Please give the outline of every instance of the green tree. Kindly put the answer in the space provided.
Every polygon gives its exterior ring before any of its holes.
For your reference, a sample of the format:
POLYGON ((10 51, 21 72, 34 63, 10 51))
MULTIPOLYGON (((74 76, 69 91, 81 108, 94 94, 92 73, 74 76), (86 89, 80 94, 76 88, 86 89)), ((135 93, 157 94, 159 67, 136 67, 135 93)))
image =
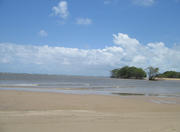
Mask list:
POLYGON ((160 73, 158 77, 169 78, 180 78, 180 72, 172 71, 167 71, 161 74, 160 73))
POLYGON ((128 78, 143 79, 145 76, 146 78, 146 73, 145 72, 142 68, 138 68, 133 66, 131 67, 125 66, 119 69, 115 69, 111 71, 111 77, 116 78, 128 78))
POLYGON ((115 69, 111 71, 111 78, 118 78, 118 73, 119 69, 115 69))

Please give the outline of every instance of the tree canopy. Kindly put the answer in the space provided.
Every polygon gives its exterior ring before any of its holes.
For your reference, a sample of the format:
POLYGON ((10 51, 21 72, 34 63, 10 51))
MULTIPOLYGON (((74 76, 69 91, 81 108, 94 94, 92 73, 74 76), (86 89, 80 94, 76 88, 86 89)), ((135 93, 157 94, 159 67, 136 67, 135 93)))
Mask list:
POLYGON ((111 73, 111 77, 114 78, 128 78, 143 79, 145 76, 146 78, 146 74, 145 71, 141 68, 139 68, 132 66, 133 67, 125 66, 124 67, 117 69, 112 70, 111 73))
POLYGON ((172 71, 167 71, 163 73, 158 75, 158 77, 167 78, 180 78, 180 72, 172 71))
POLYGON ((163 78, 180 78, 180 72, 172 71, 167 71, 163 73, 160 74, 159 72, 159 68, 150 66, 151 67, 145 68, 146 72, 141 68, 136 67, 132 66, 133 67, 125 66, 124 67, 116 69, 113 69, 111 72, 111 77, 114 78, 119 78, 136 79, 142 79, 146 77, 146 73, 147 73, 148 79, 151 80, 155 80, 156 77, 163 78))

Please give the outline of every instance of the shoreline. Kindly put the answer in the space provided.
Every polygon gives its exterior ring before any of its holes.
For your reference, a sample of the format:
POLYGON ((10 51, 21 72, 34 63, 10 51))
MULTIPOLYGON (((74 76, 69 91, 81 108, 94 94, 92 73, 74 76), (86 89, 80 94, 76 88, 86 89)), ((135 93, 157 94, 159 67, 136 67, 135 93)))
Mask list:
POLYGON ((175 80, 180 81, 180 78, 155 78, 158 80, 175 80))
POLYGON ((17 132, 32 132, 32 131, 36 132, 41 131, 45 132, 58 131, 67 132, 83 132, 85 131, 90 132, 94 131, 103 132, 110 132, 108 131, 116 132, 120 131, 129 132, 136 130, 139 132, 157 132, 161 131, 168 132, 180 131, 180 125, 179 127, 180 117, 180 98, 166 98, 139 96, 116 96, 94 95, 77 95, 73 94, 32 92, 14 91, 0 91, 0 131, 4 132, 8 132, 12 131, 17 132), (178 103, 174 104, 164 103, 163 101, 175 101, 178 103), (156 101, 160 101, 163 103, 156 103, 156 101))
POLYGON ((131 96, 154 97, 161 97, 165 98, 170 97, 179 98, 180 96, 179 94, 175 94, 171 93, 172 94, 164 93, 149 93, 133 92, 122 92, 118 91, 120 92, 106 91, 93 91, 89 89, 79 89, 63 88, 50 88, 52 89, 48 88, 31 88, 25 87, 27 88, 21 87, 23 88, 13 87, 0 87, 0 91, 11 91, 24 92, 28 92, 45 93, 55 93, 66 94, 83 95, 96 95, 113 96, 123 96, 121 97, 125 96, 129 97, 131 96))

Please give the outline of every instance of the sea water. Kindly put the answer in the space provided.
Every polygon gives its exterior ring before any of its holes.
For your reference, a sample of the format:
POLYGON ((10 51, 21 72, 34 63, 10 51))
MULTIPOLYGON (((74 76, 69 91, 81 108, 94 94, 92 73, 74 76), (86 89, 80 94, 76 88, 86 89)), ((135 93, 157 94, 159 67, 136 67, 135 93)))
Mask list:
POLYGON ((26 91, 47 92, 65 93, 80 94, 93 94, 114 95, 130 95, 161 96, 165 96, 180 97, 180 81, 178 80, 170 80, 150 81, 146 80, 124 79, 115 79, 107 77, 98 77, 76 76, 54 75, 49 75, 27 74, 11 74, 1 73, 0 76, 0 90, 17 90, 26 91))

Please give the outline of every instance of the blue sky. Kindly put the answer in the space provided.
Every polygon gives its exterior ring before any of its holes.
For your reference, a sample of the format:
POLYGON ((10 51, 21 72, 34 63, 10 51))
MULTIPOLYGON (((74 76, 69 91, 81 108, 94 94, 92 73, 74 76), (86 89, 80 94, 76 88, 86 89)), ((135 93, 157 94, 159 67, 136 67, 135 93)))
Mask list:
POLYGON ((175 70, 180 71, 179 63, 180 61, 180 53, 179 49, 180 39, 180 18, 179 14, 180 10, 180 0, 61 0, 0 0, 0 72, 16 72, 60 74, 89 75, 108 75, 110 69, 120 67, 126 65, 132 65, 139 66, 144 68, 150 65, 161 67, 161 71, 170 70, 175 70), (45 61, 49 59, 52 61, 45 61), (39 58, 36 60, 33 58, 39 58))

